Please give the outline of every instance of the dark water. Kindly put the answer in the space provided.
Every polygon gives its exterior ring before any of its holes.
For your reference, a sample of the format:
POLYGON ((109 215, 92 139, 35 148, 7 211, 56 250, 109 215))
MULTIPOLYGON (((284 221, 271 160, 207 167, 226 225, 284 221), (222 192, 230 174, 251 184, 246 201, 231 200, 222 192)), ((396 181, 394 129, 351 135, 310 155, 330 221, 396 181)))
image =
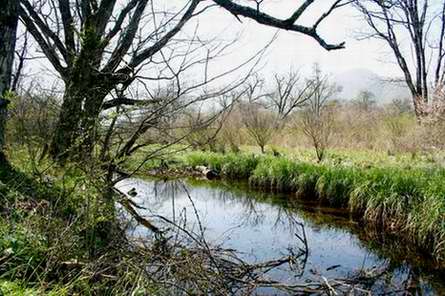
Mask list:
MULTIPOLYGON (((301 256, 298 268, 291 269, 288 265, 279 267, 269 273, 271 278, 289 283, 316 281, 323 277, 328 279, 349 278, 365 273, 379 274, 369 281, 366 288, 372 291, 372 295, 445 295, 445 277, 443 271, 434 266, 434 260, 420 256, 418 252, 409 249, 409 244, 394 241, 378 232, 366 230, 362 227, 340 212, 333 210, 319 208, 300 203, 288 204, 289 197, 271 194, 258 194, 235 185, 220 182, 176 181, 162 181, 134 179, 129 179, 119 183, 117 187, 124 193, 135 187, 137 194, 133 199, 138 205, 150 210, 138 210, 140 214, 147 217, 162 215, 174 221, 186 221, 189 229, 199 230, 198 220, 195 210, 196 209, 207 240, 210 244, 236 249, 242 258, 251 263, 256 263, 279 258, 288 254, 290 250, 304 248, 304 244, 295 235, 303 236, 302 223, 307 239, 307 256, 301 256)), ((134 226, 129 233, 133 238, 150 236, 143 226, 134 226)))

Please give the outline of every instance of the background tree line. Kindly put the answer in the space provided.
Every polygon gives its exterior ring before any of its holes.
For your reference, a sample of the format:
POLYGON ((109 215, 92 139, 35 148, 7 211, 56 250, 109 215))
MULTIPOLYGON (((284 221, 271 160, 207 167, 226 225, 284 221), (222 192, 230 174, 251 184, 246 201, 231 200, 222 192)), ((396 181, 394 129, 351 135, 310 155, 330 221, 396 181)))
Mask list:
MULTIPOLYGON (((119 3, 115 0, 86 0, 75 2, 66 0, 54 1, 28 0, 4 2, 12 9, 6 11, 16 22, 18 16, 25 29, 32 37, 64 85, 63 95, 58 118, 48 149, 50 155, 62 161, 72 155, 89 158, 99 138, 99 130, 101 115, 109 109, 121 109, 129 106, 159 104, 159 98, 145 98, 141 100, 129 97, 129 90, 137 82, 151 80, 170 80, 177 93, 177 97, 186 97, 179 82, 181 73, 192 64, 196 65, 198 61, 190 61, 185 58, 207 45, 205 58, 209 60, 221 49, 204 43, 196 36, 182 40, 179 45, 176 39, 185 25, 208 9, 217 6, 239 18, 248 18, 264 25, 297 32, 311 37, 327 50, 343 48, 343 44, 328 44, 317 32, 318 25, 334 10, 342 6, 344 1, 335 1, 327 12, 321 16, 310 28, 296 23, 304 12, 315 1, 306 1, 286 19, 279 19, 262 12, 260 3, 254 6, 224 0, 206 1, 194 0, 185 2, 182 8, 177 11, 162 11, 162 7, 150 0, 130 0, 119 3), (141 71, 159 63, 162 70, 146 78, 141 71), (178 48, 184 44, 189 44, 188 50, 178 53, 178 48)), ((16 34, 11 31, 6 37, 12 53, 16 34)), ((206 85, 214 78, 206 77, 194 87, 206 85)), ((146 128, 138 128, 139 135, 146 128)), ((134 136, 127 145, 135 142, 134 136)))
MULTIPOLYGON (((367 150, 386 153, 393 155, 400 153, 409 153, 414 157, 420 154, 433 155, 445 147, 443 111, 437 110, 429 115, 428 119, 424 118, 423 124, 419 125, 417 116, 409 98, 398 98, 386 103, 378 103, 378 98, 371 92, 365 89, 358 93, 356 97, 351 99, 342 99, 341 86, 334 84, 316 63, 311 74, 306 77, 297 72, 290 72, 285 76, 276 75, 273 83, 266 87, 263 80, 257 76, 250 81, 242 97, 236 101, 224 121, 217 124, 221 132, 212 139, 210 146, 206 140, 194 148, 223 152, 237 152, 249 146, 257 146, 259 152, 280 155, 279 151, 287 151, 288 149, 313 148, 318 161, 323 161, 328 150, 342 149, 367 150)), ((438 94, 435 100, 443 102, 445 94, 438 94)), ((207 128, 207 132, 216 128, 212 125, 207 128)))
MULTIPOLYGON (((85 0, 74 3, 67 0, 51 1, 3 1, 2 30, 2 94, 6 98, 13 77, 18 78, 26 58, 27 39, 31 37, 63 84, 62 94, 38 95, 52 99, 50 112, 56 114, 58 119, 51 123, 42 157, 47 154, 63 163, 66 159, 87 160, 97 155, 101 162, 109 162, 111 168, 139 149, 153 143, 148 134, 163 134, 159 137, 166 146, 187 140, 195 147, 201 142, 215 141, 216 132, 229 133, 222 122, 237 108, 242 112, 243 126, 263 151, 272 136, 290 124, 290 118, 299 112, 301 119, 295 123, 319 150, 323 150, 330 137, 333 113, 337 111, 328 100, 339 89, 330 84, 320 70, 315 69, 312 77, 303 79, 295 73, 276 74, 272 80, 274 88, 264 91, 264 80, 255 75, 256 67, 265 49, 260 49, 242 64, 234 66, 226 72, 208 76, 210 63, 238 40, 232 40, 224 43, 205 40, 196 35, 188 36, 180 35, 183 28, 208 10, 215 7, 235 16, 234 21, 246 18, 265 25, 306 35, 328 50, 342 49, 344 44, 329 44, 318 33, 319 25, 335 10, 351 4, 365 17, 368 29, 362 37, 380 39, 388 46, 404 75, 402 79, 411 92, 413 110, 419 123, 437 122, 443 112, 442 101, 444 66, 445 5, 424 0, 360 1, 332 1, 329 9, 315 20, 311 26, 298 25, 298 21, 307 10, 319 1, 306 0, 285 19, 277 18, 263 11, 263 1, 186 1, 181 9, 167 11, 150 0, 129 0, 121 3, 115 0, 85 0), (12 63, 19 21, 22 28, 28 34, 21 52, 17 49, 17 73, 13 76, 12 63), (240 76, 222 86, 215 83, 228 74, 237 72, 240 76), (204 75, 199 79, 191 82, 186 73, 193 68, 204 75), (205 136, 197 132, 211 126, 215 133, 205 136), (413 48, 415 53, 411 59, 408 48, 413 48), (401 42, 402 36, 409 36, 408 42, 401 42), (215 109, 211 112, 206 102, 210 102, 215 109), (189 113, 188 118, 184 118, 183 112, 189 113)), ((19 95, 28 100, 37 96, 30 89, 22 88, 19 95)), ((368 105, 370 94, 363 93, 361 97, 364 106, 368 105)))

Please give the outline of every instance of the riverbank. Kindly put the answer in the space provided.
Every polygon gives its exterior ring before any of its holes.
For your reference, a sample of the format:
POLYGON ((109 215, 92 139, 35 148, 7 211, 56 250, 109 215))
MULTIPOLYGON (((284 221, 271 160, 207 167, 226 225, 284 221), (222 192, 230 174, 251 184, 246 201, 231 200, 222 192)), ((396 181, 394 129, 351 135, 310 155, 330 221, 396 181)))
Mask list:
MULTIPOLYGON (((141 257, 136 256, 137 250, 128 243, 123 231, 122 223, 117 217, 113 201, 104 200, 99 179, 74 166, 68 164, 63 168, 58 167, 49 162, 44 161, 36 168, 26 153, 16 150, 8 156, 11 163, 0 166, 0 295, 120 295, 124 295, 136 281, 148 288, 157 286, 147 277, 141 279, 141 257)), ((132 291, 140 288, 135 286, 132 291)))
MULTIPOLYGON (((0 208, 0 292, 6 295, 104 295, 121 295, 129 291, 161 295, 170 288, 171 277, 189 284, 201 279, 204 269, 208 278, 197 289, 208 289, 220 286, 207 284, 217 280, 224 284, 225 276, 215 272, 215 268, 203 253, 209 246, 170 245, 168 256, 157 256, 167 250, 158 244, 157 240, 149 240, 145 248, 127 241, 122 230, 129 226, 121 221, 117 212, 103 196, 103 187, 99 177, 76 166, 57 167, 50 163, 42 162, 39 167, 34 167, 26 155, 17 150, 9 156, 13 166, 0 168, 0 190, 2 201, 0 208), (142 275, 142 271, 153 264, 167 267, 163 272, 142 275), (167 266, 191 262, 183 267, 188 273, 176 273, 167 266)), ((156 161, 147 165, 140 173, 149 173, 180 176, 199 175, 193 168, 200 165, 212 168, 226 180, 238 180, 254 189, 264 192, 275 191, 287 192, 286 197, 307 200, 309 205, 332 205, 348 214, 359 211, 352 211, 349 204, 352 195, 348 186, 362 183, 374 169, 352 166, 299 162, 285 157, 261 156, 250 154, 216 154, 192 152, 181 154, 167 161, 156 161), (329 198, 331 192, 337 193, 334 198, 329 198), (348 200, 342 193, 349 194, 348 200)), ((415 181, 425 180, 427 171, 436 176, 429 181, 438 183, 435 191, 430 191, 431 200, 435 200, 439 193, 441 176, 438 169, 415 168, 423 178, 411 177, 415 181)), ((211 259, 219 256, 218 249, 212 250, 211 259)), ((233 182, 228 182, 227 191, 233 190, 233 182)), ((367 226, 378 225, 367 219, 367 226)), ((399 228, 401 224, 394 224, 393 233, 399 228)), ((441 270, 441 266, 431 265, 436 270, 441 270)), ((387 175, 382 172, 376 180, 387 175)), ((436 210, 443 214, 443 207, 436 210)), ((387 181, 382 187, 394 181, 387 181)), ((405 168, 402 173, 411 171, 405 168)))
MULTIPOLYGON (((193 294, 206 295, 227 295, 241 287, 247 292, 239 295, 253 295, 252 287, 259 286, 277 285, 278 295, 311 294, 322 294, 333 289, 337 291, 352 291, 356 287, 350 285, 350 281, 361 287, 378 275, 373 273, 364 279, 317 278, 303 284, 288 285, 264 280, 263 276, 278 265, 294 262, 287 256, 280 260, 268 260, 258 264, 243 261, 237 251, 208 243, 203 233, 188 230, 165 219, 163 228, 168 233, 157 238, 148 232, 146 236, 132 239, 124 231, 138 225, 124 218, 104 199, 97 179, 74 167, 50 168, 47 163, 37 171, 28 170, 27 162, 19 161, 14 166, 0 167, 0 191, 3 202, 0 206, 0 295, 182 295, 185 289, 193 294)), ((144 198, 149 195, 140 195, 144 198)))
POLYGON ((423 167, 371 166, 359 166, 347 164, 320 164, 309 162, 296 161, 289 158, 245 153, 237 154, 224 154, 201 152, 188 152, 177 158, 170 164, 163 163, 163 170, 155 170, 156 165, 151 164, 151 170, 144 173, 174 175, 189 174, 195 166, 205 166, 218 172, 222 178, 230 180, 246 180, 251 187, 261 190, 290 193, 293 198, 311 200, 327 206, 346 209, 354 216, 368 225, 382 229, 396 235, 405 241, 410 242, 431 255, 441 262, 445 261, 445 169, 438 167, 423 167))

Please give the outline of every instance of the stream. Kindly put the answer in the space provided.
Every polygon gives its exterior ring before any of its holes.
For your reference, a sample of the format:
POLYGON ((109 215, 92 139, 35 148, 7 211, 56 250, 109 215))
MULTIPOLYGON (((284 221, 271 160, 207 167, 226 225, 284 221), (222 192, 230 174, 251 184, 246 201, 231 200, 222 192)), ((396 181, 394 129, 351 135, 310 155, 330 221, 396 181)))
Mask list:
MULTIPOLYGON (((366 287, 374 295, 445 295, 445 272, 434 267, 434 260, 421 256, 419 252, 410 249, 408 244, 399 242, 385 236, 378 231, 369 230, 355 222, 345 213, 339 210, 324 208, 297 201, 285 195, 253 192, 243 185, 218 181, 176 180, 147 180, 132 178, 119 182, 116 187, 123 192, 133 192, 130 199, 145 209, 137 209, 140 215, 151 219, 156 215, 162 215, 174 222, 185 223, 190 230, 203 232, 209 244, 217 245, 236 250, 242 259, 252 264, 283 257, 292 250, 307 249, 305 254, 298 257, 298 266, 282 265, 268 272, 268 277, 274 280, 289 283, 303 283, 323 279, 336 279, 355 278, 365 274, 375 274, 371 280, 367 280, 366 287)), ((131 238, 145 238, 152 235, 146 228, 136 223, 126 231, 131 238)), ((263 288, 262 294, 282 295, 278 292, 263 288)))

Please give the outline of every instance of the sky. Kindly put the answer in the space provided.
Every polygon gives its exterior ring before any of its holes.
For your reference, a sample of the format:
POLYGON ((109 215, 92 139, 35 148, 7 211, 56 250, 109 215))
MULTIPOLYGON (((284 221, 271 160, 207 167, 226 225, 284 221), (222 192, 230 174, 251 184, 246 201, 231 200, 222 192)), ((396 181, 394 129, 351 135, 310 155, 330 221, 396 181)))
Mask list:
MULTIPOLYGON (((343 7, 335 12, 321 24, 318 30, 327 42, 334 43, 346 42, 346 48, 334 51, 328 51, 322 48, 319 44, 309 37, 295 32, 280 31, 277 39, 269 49, 265 58, 267 64, 263 69, 264 73, 275 72, 286 72, 289 68, 300 69, 307 72, 313 63, 319 63, 325 71, 335 74, 358 68, 362 68, 370 70, 381 76, 399 76, 400 72, 397 65, 393 63, 392 56, 384 44, 375 40, 358 40, 361 31, 366 30, 366 24, 353 7, 343 7)), ((226 38, 241 33, 237 54, 241 61, 242 56, 248 55, 263 47, 273 36, 278 30, 258 24, 252 20, 242 19, 242 23, 235 19, 233 15, 219 8, 215 8, 199 17, 200 31, 205 35, 220 32, 221 36, 226 38)), ((289 16, 302 1, 288 0, 267 0, 263 2, 265 11, 276 17, 285 18, 289 16)), ((329 0, 315 1, 311 10, 306 11, 302 19, 296 23, 307 25, 313 23, 321 14, 327 10, 327 4, 333 2, 329 0)), ((233 61, 234 57, 232 55, 229 60, 233 61)))
MULTIPOLYGON (((401 73, 386 45, 380 41, 373 39, 368 40, 358 39, 360 32, 366 30, 366 24, 357 10, 350 6, 346 6, 335 11, 318 27, 318 32, 329 43, 346 43, 346 48, 329 52, 323 48, 312 38, 299 33, 284 31, 258 24, 254 21, 244 18, 239 22, 232 14, 218 7, 210 9, 184 27, 182 34, 192 35, 196 29, 200 38, 217 38, 223 40, 232 40, 237 37, 239 39, 224 55, 213 62, 210 72, 217 73, 241 63, 259 51, 278 33, 277 38, 268 49, 261 62, 260 75, 266 78, 270 77, 275 73, 286 73, 291 69, 300 71, 304 75, 309 74, 314 63, 318 63, 324 72, 335 76, 351 70, 365 69, 383 77, 401 77, 401 73)), ((261 10, 273 16, 284 19, 290 16, 296 8, 300 6, 303 0, 263 0, 261 10)), ((317 0, 302 16, 296 23, 310 26, 329 8, 333 0, 317 0)), ((186 0, 155 1, 166 9, 174 7, 176 11, 185 5, 186 0)), ((41 69, 52 71, 47 61, 41 60, 38 66, 35 62, 31 66, 31 72, 41 73, 41 69)), ((198 77, 203 70, 202 69, 188 75, 193 78, 198 77)), ((53 81, 55 76, 48 75, 47 81, 53 81)), ((252 0, 244 0, 240 3, 252 3, 252 0)), ((122 5, 127 0, 121 0, 122 5)))

